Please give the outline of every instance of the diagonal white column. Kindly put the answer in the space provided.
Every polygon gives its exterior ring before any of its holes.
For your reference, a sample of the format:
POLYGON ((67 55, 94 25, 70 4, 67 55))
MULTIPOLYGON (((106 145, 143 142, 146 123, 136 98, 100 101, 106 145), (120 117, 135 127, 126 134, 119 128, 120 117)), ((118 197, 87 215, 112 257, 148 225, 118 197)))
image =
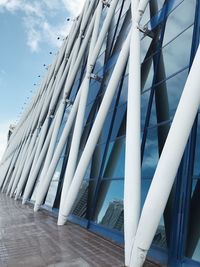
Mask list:
POLYGON ((30 156, 29 151, 29 149, 28 149, 32 142, 33 137, 31 134, 30 139, 30 141, 29 142, 24 150, 24 151, 21 161, 20 161, 18 166, 18 170, 15 176, 10 193, 10 197, 12 197, 14 193, 21 176, 26 165, 27 158, 30 156))
MULTIPOLYGON (((68 137, 73 125, 77 112, 79 102, 80 98, 80 90, 76 97, 75 101, 70 112, 68 119, 65 126, 58 144, 56 148, 52 159, 49 165, 49 167, 47 172, 45 175, 42 185, 42 188, 46 193, 48 189, 54 174, 59 160, 65 145, 67 141, 68 137)), ((39 194, 37 200, 38 202, 42 203, 44 196, 43 194, 39 194)), ((38 204, 35 204, 35 209, 39 208, 40 205, 36 206, 38 204)), ((28 198, 24 196, 23 204, 26 200, 28 198)))
POLYGON ((101 48, 104 40, 106 36, 114 14, 118 1, 119 0, 113 0, 111 4, 110 8, 105 19, 101 30, 98 38, 99 27, 102 8, 102 3, 100 0, 98 5, 96 14, 95 21, 92 38, 88 57, 86 73, 82 84, 80 101, 77 115, 73 134, 70 151, 64 179, 63 187, 61 197, 59 216, 58 221, 63 221, 62 216, 62 211, 65 200, 67 194, 76 168, 80 143, 81 139, 82 132, 85 112, 87 101, 89 90, 90 77, 101 48))
POLYGON ((66 169, 61 197, 60 207, 60 211, 62 210, 63 202, 64 202, 69 188, 74 174, 77 163, 78 154, 81 137, 85 112, 87 100, 89 89, 90 78, 94 65, 99 53, 104 39, 106 35, 114 13, 118 0, 113 1, 110 9, 105 20, 102 28, 98 37, 101 13, 103 5, 101 1, 99 1, 96 14, 94 27, 91 41, 87 64, 86 74, 83 81, 80 89, 81 91, 80 103, 79 106, 75 125, 72 140, 68 161, 66 169))
POLYGON ((17 178, 21 170, 21 167, 25 159, 23 158, 25 157, 23 157, 28 146, 30 141, 30 135, 27 140, 24 142, 23 147, 20 154, 18 159, 15 165, 15 169, 9 182, 9 184, 7 190, 6 195, 8 195, 12 189, 13 186, 15 182, 16 176, 17 178))
POLYGON ((12 156, 3 163, 0 168, 0 189, 2 185, 4 180, 7 175, 9 171, 9 167, 10 168, 12 164, 13 158, 14 155, 12 156))
MULTIPOLYGON (((88 42, 91 36, 94 25, 96 10, 95 13, 90 22, 84 39, 83 38, 82 44, 75 63, 73 68, 70 74, 67 78, 63 94, 63 97, 61 102, 59 106, 59 113, 56 120, 54 130, 55 131, 60 128, 61 122, 64 112, 66 105, 66 101, 71 88, 73 84, 75 78, 80 66, 83 56, 88 45, 88 42)), ((40 180, 41 184, 38 191, 37 191, 35 204, 34 209, 34 211, 37 211, 42 203, 48 189, 43 184, 43 183, 48 184, 47 182, 42 179, 40 180)), ((51 142, 52 143, 56 144, 55 143, 55 138, 53 139, 52 137, 51 142)), ((56 137, 56 134, 53 136, 56 137)))
POLYGON ((140 42, 140 32, 138 26, 138 21, 134 20, 137 18, 138 10, 139 0, 133 0, 131 4, 132 17, 131 40, 130 45, 129 68, 128 90, 127 103, 127 115, 126 132, 125 155, 125 169, 124 192, 124 228, 125 250, 125 265, 129 266, 130 262, 132 245, 137 228, 140 214, 141 190, 141 146, 140 142, 141 138, 141 131, 140 127, 141 115, 141 75, 140 42))
POLYGON ((17 153, 13 153, 5 162, 1 164, 0 169, 0 187, 1 189, 2 185, 4 182, 9 173, 9 172, 12 167, 13 163, 15 159, 15 154, 17 153), (6 166, 5 164, 6 162, 6 166))
POLYGON ((130 267, 142 267, 148 251, 150 247, 166 205, 167 201, 175 179, 187 142, 190 133, 200 104, 200 90, 199 92, 200 77, 199 73, 200 67, 200 46, 197 52, 189 74, 180 100, 166 141, 161 155, 147 196, 142 211, 133 247, 130 267))
MULTIPOLYGON (((52 123, 49 130, 40 154, 34 166, 32 165, 25 189, 24 192, 23 197, 22 204, 25 204, 26 202, 29 198, 34 185, 37 178, 42 165, 42 161, 43 163, 48 149, 52 134, 54 125, 53 121, 52 123)), ((19 191, 18 193, 20 193, 19 191)))
POLYGON ((130 263, 132 246, 138 225, 140 215, 141 195, 141 142, 140 144, 141 136, 141 66, 140 35, 139 24, 143 14, 149 1, 147 0, 132 0, 131 5, 132 21, 129 66, 128 94, 127 101, 127 114, 126 137, 125 162, 125 170, 124 193, 124 227, 125 249, 125 265, 129 267, 130 263))
POLYGON ((16 163, 18 157, 21 150, 21 145, 16 151, 14 154, 14 155, 11 165, 7 174, 4 180, 4 184, 3 184, 1 192, 4 192, 7 185, 9 181, 14 170, 14 167, 16 163))
MULTIPOLYGON (((44 142, 43 146, 39 145, 37 146, 39 147, 38 152, 36 150, 36 153, 31 169, 28 179, 26 187, 24 192, 23 199, 22 203, 25 204, 25 203, 29 197, 39 172, 43 165, 45 160, 46 165, 48 165, 49 159, 50 158, 52 153, 47 157, 47 151, 50 150, 52 151, 52 148, 54 144, 54 141, 52 141, 52 135, 54 132, 54 136, 53 139, 56 140, 56 135, 59 128, 60 127, 55 127, 56 117, 61 113, 57 111, 55 117, 51 123, 50 128, 47 133, 47 134, 44 140, 44 135, 42 133, 40 137, 40 141, 41 143, 43 139, 44 141, 44 142)), ((47 128, 45 129, 44 125, 48 125, 52 119, 52 115, 57 104, 57 100, 62 89, 69 69, 69 65, 71 64, 71 55, 70 58, 66 60, 64 57, 63 61, 64 60, 61 67, 61 71, 59 68, 59 75, 60 79, 56 79, 54 91, 49 106, 49 110, 43 126, 45 132, 47 128), (63 68, 66 63, 66 65, 63 71, 63 68)))
POLYGON ((85 29, 87 24, 93 8, 96 1, 97 0, 91 0, 89 4, 89 1, 86 1, 85 4, 83 11, 83 18, 81 22, 79 35, 74 45, 72 60, 72 63, 70 68, 69 73, 70 74, 72 70, 76 60, 76 58, 78 54, 80 48, 81 42, 84 37, 84 35, 85 29))
POLYGON ((111 77, 100 107, 88 139, 84 150, 75 172, 73 179, 63 206, 59 220, 57 225, 62 225, 65 223, 75 201, 84 177, 84 175, 94 151, 97 142, 99 137, 110 106, 114 95, 123 72, 127 62, 129 52, 130 38, 130 34, 129 34, 124 44, 119 56, 111 77))
POLYGON ((30 171, 32 163, 33 163, 34 156, 36 151, 37 145, 37 141, 39 140, 37 140, 34 147, 32 147, 32 150, 28 158, 28 161, 26 162, 22 173, 17 186, 16 189, 15 200, 17 200, 20 195, 27 178, 28 175, 30 171))
MULTIPOLYGON (((37 110, 36 111, 35 104, 33 100, 33 111, 35 111, 35 118, 33 123, 32 121, 32 125, 38 124, 38 129, 43 123, 48 104, 47 98, 51 100, 50 94, 58 90, 54 90, 54 84, 55 76, 58 81, 58 74, 57 76, 58 68, 60 71, 60 65, 62 61, 64 56, 70 55, 71 49, 82 19, 82 14, 77 18, 76 18, 74 22, 74 26, 71 31, 70 38, 66 38, 64 42, 63 46, 60 50, 59 54, 56 58, 53 64, 48 68, 48 72, 47 76, 42 85, 42 87, 39 91, 37 95, 36 101, 39 101, 40 111, 38 106, 37 110), (44 105, 42 105, 42 101, 40 100, 41 96, 45 101, 44 105), (39 120, 39 124, 37 123, 38 121, 38 116, 40 117, 39 120), (46 96, 44 98, 44 92, 46 92, 46 96)), ((7 149, 5 153, 9 155, 9 153, 14 144, 18 143, 17 142, 17 138, 23 138, 19 135, 21 134, 21 129, 25 127, 24 122, 26 122, 28 118, 30 122, 30 119, 29 114, 31 110, 31 108, 27 110, 26 114, 23 114, 22 119, 21 117, 20 122, 17 126, 17 128, 14 132, 11 138, 12 140, 15 139, 11 144, 10 149, 7 149)), ((42 145, 44 141, 44 136, 45 138, 47 128, 43 127, 43 135, 40 135, 40 139, 41 141, 36 152, 37 157, 41 151, 42 145)), ((34 126, 32 126, 32 131, 34 130, 34 126)), ((35 160, 34 160, 33 164, 34 165, 35 164, 35 160)), ((47 126, 47 124, 43 125, 47 126)))

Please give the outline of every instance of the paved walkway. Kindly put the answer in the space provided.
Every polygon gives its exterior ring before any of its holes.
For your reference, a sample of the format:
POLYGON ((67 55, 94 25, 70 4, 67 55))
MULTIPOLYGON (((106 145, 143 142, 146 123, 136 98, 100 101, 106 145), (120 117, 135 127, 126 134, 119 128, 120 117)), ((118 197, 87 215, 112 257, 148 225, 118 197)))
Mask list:
MULTIPOLYGON (((123 266, 123 249, 84 229, 76 225, 69 223, 61 228, 56 225, 56 219, 44 211, 34 213, 32 208, 28 205, 23 206, 21 203, 7 197, 3 193, 0 196, 0 267, 42 267, 44 266, 53 267, 118 267, 123 266)), ((156 266, 146 262, 145 267, 151 267, 156 266)))

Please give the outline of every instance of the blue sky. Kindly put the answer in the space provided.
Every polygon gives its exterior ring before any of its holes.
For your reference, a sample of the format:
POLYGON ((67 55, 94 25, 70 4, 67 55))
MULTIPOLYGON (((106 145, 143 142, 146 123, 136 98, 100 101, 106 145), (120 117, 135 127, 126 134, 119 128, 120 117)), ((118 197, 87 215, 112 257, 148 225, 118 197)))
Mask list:
POLYGON ((85 0, 0 0, 0 34, 1 38, 0 45, 0 159, 5 148, 8 128, 10 124, 16 123, 19 118, 20 113, 33 95, 45 75, 46 69, 43 65, 47 65, 51 63, 62 42, 63 37, 67 35, 71 26, 71 22, 67 22, 67 18, 72 18, 80 13, 85 0))

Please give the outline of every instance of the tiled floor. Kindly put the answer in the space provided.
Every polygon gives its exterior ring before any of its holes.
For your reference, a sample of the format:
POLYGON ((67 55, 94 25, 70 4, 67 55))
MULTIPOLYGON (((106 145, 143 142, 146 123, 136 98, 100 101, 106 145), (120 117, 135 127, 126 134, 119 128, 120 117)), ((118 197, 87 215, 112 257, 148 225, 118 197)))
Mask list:
MULTIPOLYGON (((1 193, 0 198, 0 267, 41 267, 45 266, 52 267, 109 267, 113 266, 118 267, 123 266, 123 249, 84 229, 83 229, 76 225, 69 223, 59 228, 56 223, 56 219, 43 210, 34 214, 32 207, 21 205, 20 201, 17 202, 1 193)), ((146 262, 145 267, 152 267, 156 265, 146 262)))

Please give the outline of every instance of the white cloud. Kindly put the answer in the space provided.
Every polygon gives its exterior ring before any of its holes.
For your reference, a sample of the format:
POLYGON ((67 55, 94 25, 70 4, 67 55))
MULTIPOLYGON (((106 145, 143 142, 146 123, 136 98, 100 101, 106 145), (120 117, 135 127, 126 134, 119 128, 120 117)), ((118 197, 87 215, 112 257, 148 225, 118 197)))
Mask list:
MULTIPOLYGON (((33 52, 37 52, 39 49, 41 43, 50 43, 52 46, 57 47, 60 45, 60 41, 56 37, 60 36, 61 38, 66 36, 70 30, 71 24, 61 21, 55 24, 49 20, 56 14, 54 13, 60 14, 58 13, 66 9, 66 17, 73 17, 78 16, 84 4, 85 0, 30 0, 32 1, 24 0, 0 0, 0 12, 9 12, 16 15, 19 11, 27 37, 27 44, 33 52)), ((9 128, 10 122, 2 122, 0 125, 0 159, 1 159, 6 147, 7 143, 7 136, 9 128)), ((3 81, 3 77, 5 74, 5 70, 0 70, 0 85, 3 81)))
POLYGON ((69 0, 62 0, 63 3, 67 11, 68 10, 71 14, 73 16, 77 16, 81 11, 84 5, 85 1, 83 0, 75 0, 71 1, 69 0))
POLYGON ((27 1, 25 0, 0 0, 0 7, 1 11, 8 11, 13 13, 19 11, 21 11, 25 13, 23 14, 29 15, 33 15, 41 17, 43 16, 43 10, 40 2, 36 1, 32 1, 31 3, 27 3, 27 1))
MULTIPOLYGON (((54 17, 55 13, 60 14, 58 13, 66 9, 66 17, 72 17, 78 16, 81 11, 84 4, 85 0, 30 0, 32 1, 24 0, 0 0, 0 12, 9 12, 13 14, 19 14, 16 12, 20 12, 20 16, 27 36, 27 44, 33 52, 37 52, 39 49, 41 43, 50 43, 52 46, 57 47, 60 45, 60 41, 56 39, 58 36, 65 37, 68 33, 72 24, 60 21, 55 24, 49 19, 54 17)), ((9 128, 10 122, 0 122, 0 159, 1 159, 6 148, 7 142, 7 136, 9 128)), ((4 70, 0 70, 0 84, 3 80, 4 70)))
POLYGON ((23 20, 23 25, 24 23, 25 30, 27 34, 27 43, 29 47, 30 47, 32 52, 38 51, 39 43, 41 40, 41 32, 38 26, 40 23, 40 19, 34 19, 34 17, 30 16, 29 17, 25 17, 23 20))
POLYGON ((17 9, 19 8, 20 4, 20 0, 0 0, 0 7, 1 9, 5 9, 11 12, 13 12, 17 9))
POLYGON ((24 0, 0 0, 0 12, 5 12, 5 11, 13 13, 21 12, 21 16, 27 37, 27 44, 33 52, 37 52, 41 43, 50 43, 52 46, 57 47, 60 45, 60 41, 58 41, 56 37, 59 36, 62 38, 66 36, 70 29, 71 23, 68 23, 61 21, 54 25, 50 20, 56 13, 59 14, 63 9, 66 10, 66 16, 73 17, 78 15, 82 9, 84 4, 85 0, 48 0, 34 0, 30 1, 24 0))

